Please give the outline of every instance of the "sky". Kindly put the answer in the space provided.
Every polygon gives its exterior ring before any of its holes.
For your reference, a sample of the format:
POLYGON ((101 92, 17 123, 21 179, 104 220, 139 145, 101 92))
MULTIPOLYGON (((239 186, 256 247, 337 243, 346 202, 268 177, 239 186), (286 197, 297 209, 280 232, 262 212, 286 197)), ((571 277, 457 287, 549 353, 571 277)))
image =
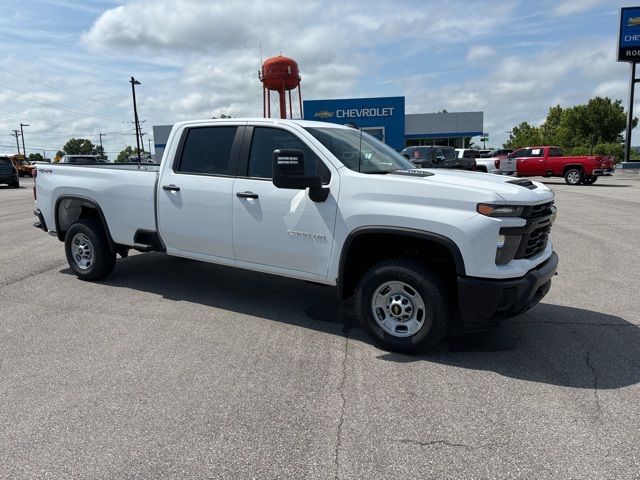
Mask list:
POLYGON ((140 81, 136 94, 146 149, 154 125, 224 114, 235 116, 262 116, 262 92, 258 77, 261 60, 281 53, 295 59, 300 66, 303 99, 385 96, 404 96, 407 114, 441 111, 484 111, 484 130, 490 134, 490 145, 500 146, 511 127, 521 122, 542 123, 550 106, 558 104, 564 107, 584 103, 598 94, 627 102, 630 66, 616 61, 616 44, 620 6, 630 6, 614 0, 469 1, 443 0, 400 1, 230 0, 0 0, 0 153, 15 153, 15 138, 10 134, 23 123, 27 153, 47 151, 49 157, 71 137, 88 138, 96 144, 102 132, 104 149, 112 160, 125 145, 135 145, 130 76, 140 81))

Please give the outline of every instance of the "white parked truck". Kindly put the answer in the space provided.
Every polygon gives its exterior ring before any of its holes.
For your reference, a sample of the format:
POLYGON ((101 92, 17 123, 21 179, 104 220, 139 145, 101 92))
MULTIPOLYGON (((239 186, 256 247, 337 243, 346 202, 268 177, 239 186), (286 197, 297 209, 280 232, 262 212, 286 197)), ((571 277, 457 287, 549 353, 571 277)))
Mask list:
POLYGON ((69 266, 81 280, 99 280, 113 271, 117 255, 126 256, 129 250, 151 251, 335 286, 341 298, 354 297, 359 321, 373 340, 384 348, 409 353, 429 350, 447 334, 488 329, 536 304, 547 293, 558 262, 548 235, 555 216, 554 195, 545 185, 527 180, 462 171, 419 169, 391 148, 358 129, 319 122, 265 119, 227 119, 181 122, 173 127, 160 165, 138 167, 134 165, 38 165, 35 185, 37 226, 64 241, 69 266))

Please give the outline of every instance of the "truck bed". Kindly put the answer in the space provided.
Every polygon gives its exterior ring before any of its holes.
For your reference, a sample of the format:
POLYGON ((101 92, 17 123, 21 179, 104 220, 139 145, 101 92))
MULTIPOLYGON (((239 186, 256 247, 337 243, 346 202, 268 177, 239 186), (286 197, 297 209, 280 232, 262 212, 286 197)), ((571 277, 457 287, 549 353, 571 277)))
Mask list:
POLYGON ((142 164, 139 170, 138 164, 107 164, 89 165, 67 164, 38 165, 36 181, 38 188, 37 208, 41 211, 49 231, 55 231, 57 225, 56 206, 72 198, 85 200, 100 206, 114 242, 126 245, 133 245, 135 232, 139 229, 156 231, 155 201, 159 165, 142 164))

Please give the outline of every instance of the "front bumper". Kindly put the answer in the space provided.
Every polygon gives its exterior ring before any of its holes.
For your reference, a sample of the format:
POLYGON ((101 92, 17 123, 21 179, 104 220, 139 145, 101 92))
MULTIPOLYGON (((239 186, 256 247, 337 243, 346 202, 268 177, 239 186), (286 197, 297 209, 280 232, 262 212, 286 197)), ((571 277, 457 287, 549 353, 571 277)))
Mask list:
POLYGON ((558 256, 554 251, 549 259, 520 278, 503 280, 494 280, 469 277, 458 277, 458 296, 459 312, 464 331, 486 330, 497 327, 501 321, 524 312, 538 303, 549 291, 552 277, 556 274, 558 263, 558 256))

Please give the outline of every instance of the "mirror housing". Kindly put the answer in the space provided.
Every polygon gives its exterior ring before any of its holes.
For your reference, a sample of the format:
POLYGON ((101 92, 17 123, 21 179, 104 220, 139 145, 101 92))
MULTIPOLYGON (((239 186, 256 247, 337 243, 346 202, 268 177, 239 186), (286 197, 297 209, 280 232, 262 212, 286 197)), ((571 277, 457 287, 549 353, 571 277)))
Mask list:
POLYGON ((277 149, 273 151, 272 160, 273 164, 272 179, 273 183, 277 188, 288 189, 297 189, 302 190, 309 188, 309 195, 312 201, 318 202, 326 200, 330 189, 322 187, 322 178, 318 175, 306 175, 304 165, 304 151, 297 149, 277 149))
POLYGON ((435 161, 439 163, 439 162, 443 162, 445 160, 445 156, 443 155, 438 155, 440 156, 436 156, 435 161))

